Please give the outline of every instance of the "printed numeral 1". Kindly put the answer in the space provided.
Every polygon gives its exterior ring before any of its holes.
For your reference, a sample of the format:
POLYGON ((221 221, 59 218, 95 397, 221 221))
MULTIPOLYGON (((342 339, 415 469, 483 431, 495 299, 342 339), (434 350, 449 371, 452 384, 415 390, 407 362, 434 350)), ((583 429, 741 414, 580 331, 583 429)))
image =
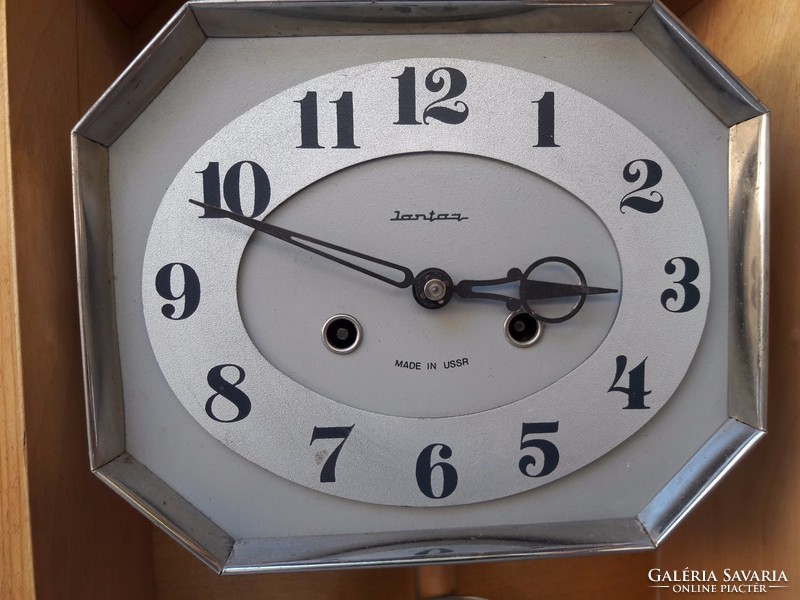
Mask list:
POLYGON ((538 121, 537 125, 538 131, 538 140, 534 147, 560 147, 555 142, 555 100, 554 92, 550 91, 544 93, 540 99, 532 102, 538 107, 538 121))

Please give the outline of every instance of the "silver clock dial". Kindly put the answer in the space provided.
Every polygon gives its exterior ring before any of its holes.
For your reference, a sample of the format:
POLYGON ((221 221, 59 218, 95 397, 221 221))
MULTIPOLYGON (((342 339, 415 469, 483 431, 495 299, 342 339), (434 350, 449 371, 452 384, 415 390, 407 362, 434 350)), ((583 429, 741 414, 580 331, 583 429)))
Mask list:
MULTIPOLYGON (((253 234, 244 253, 239 273, 240 307, 247 334, 268 361, 297 382, 343 404, 378 413, 410 417, 440 417, 470 414, 511 403, 542 389, 580 365, 598 348, 612 326, 618 307, 617 294, 592 298, 577 316, 561 324, 543 324, 540 338, 524 351, 507 340, 504 324, 509 311, 501 302, 452 300, 441 310, 424 310, 412 299, 410 290, 398 290, 267 236, 253 234), (365 331, 359 350, 343 361, 320 344, 319 330, 328 317, 343 312, 358 318, 365 331), (282 317, 264 319, 265 306, 282 317), (283 286, 286 272, 297 275, 283 286)), ((480 156, 429 152, 388 157, 353 166, 307 187, 269 216, 269 222, 287 227, 302 227, 305 233, 396 260, 417 272, 429 267, 441 268, 456 280, 505 276, 510 267, 526 268, 535 260, 552 254, 571 257, 593 282, 620 289, 621 275, 614 241, 600 219, 584 203, 551 182, 524 169, 480 156), (335 208, 325 201, 337 197, 335 208), (451 220, 435 218, 446 213, 451 220)), ((569 297, 536 303, 544 314, 564 315, 577 300, 569 297)), ((574 273, 563 265, 551 264, 536 271, 538 277, 576 281, 574 273)))
MULTIPOLYGON (((142 278, 143 311, 155 356, 177 399, 205 430, 236 453, 289 480, 334 495, 378 504, 424 506, 467 504, 512 495, 548 483, 590 463, 632 435, 659 411, 683 379, 699 342, 705 322, 710 282, 707 242, 694 201, 675 167, 652 141, 616 113, 573 89, 531 73, 488 63, 446 58, 420 58, 373 63, 330 73, 267 99, 226 126, 192 155, 165 194, 148 238, 142 278), (420 271, 437 266, 458 281, 495 279, 555 256, 526 278, 570 286, 580 283, 567 263, 577 265, 589 284, 617 292, 544 301, 536 314, 558 316, 580 300, 581 308, 570 320, 544 324, 539 341, 527 348, 510 344, 503 329, 511 307, 495 300, 455 297, 443 308, 429 311, 413 300, 410 290, 397 288, 189 203, 190 198, 420 271), (362 327, 360 345, 347 355, 330 352, 320 338, 320 329, 331 316, 350 314, 362 327)), ((525 285, 517 281, 500 294, 518 294, 525 285)))

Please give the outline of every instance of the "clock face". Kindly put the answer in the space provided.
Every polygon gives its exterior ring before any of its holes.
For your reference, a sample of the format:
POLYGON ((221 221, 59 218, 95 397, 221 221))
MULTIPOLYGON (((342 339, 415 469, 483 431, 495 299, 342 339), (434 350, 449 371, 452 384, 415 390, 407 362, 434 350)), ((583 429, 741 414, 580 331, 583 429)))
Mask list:
POLYGON ((689 190, 667 156, 636 127, 592 98, 548 78, 497 64, 449 58, 414 58, 366 64, 322 75, 268 99, 231 122, 199 148, 174 178, 153 221, 144 257, 142 295, 147 330, 156 359, 177 400, 208 433, 237 454, 292 482, 343 498, 396 506, 433 506, 475 503, 517 494, 548 483, 588 465, 636 433, 668 402, 685 376, 703 332, 709 299, 710 261, 703 225, 689 190))

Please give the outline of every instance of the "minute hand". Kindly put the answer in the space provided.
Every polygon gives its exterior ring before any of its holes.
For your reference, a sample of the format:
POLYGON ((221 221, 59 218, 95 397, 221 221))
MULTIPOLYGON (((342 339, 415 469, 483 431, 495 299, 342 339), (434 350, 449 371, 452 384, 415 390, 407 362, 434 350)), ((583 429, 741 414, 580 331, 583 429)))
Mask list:
POLYGON ((271 236, 350 268, 400 288, 406 288, 412 285, 414 281, 414 276, 411 270, 400 265, 340 246, 248 217, 211 205, 190 199, 189 202, 203 208, 210 213, 235 221, 271 236), (323 250, 320 248, 327 248, 337 253, 354 257, 366 262, 377 264, 399 272, 402 276, 401 280, 387 276, 323 250))

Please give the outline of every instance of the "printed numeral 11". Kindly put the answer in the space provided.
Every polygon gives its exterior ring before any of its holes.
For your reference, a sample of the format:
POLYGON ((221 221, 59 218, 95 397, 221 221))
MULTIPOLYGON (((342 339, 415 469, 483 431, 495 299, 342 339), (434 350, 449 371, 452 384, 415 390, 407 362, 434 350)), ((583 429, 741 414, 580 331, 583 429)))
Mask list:
MULTIPOLYGON (((294 101, 300 105, 301 143, 297 148, 306 148, 317 149, 324 148, 319 142, 318 109, 317 92, 309 91, 303 99, 294 101)), ((332 148, 341 149, 351 149, 360 148, 354 143, 353 92, 345 91, 338 100, 330 101, 336 108, 337 144, 332 148)))

